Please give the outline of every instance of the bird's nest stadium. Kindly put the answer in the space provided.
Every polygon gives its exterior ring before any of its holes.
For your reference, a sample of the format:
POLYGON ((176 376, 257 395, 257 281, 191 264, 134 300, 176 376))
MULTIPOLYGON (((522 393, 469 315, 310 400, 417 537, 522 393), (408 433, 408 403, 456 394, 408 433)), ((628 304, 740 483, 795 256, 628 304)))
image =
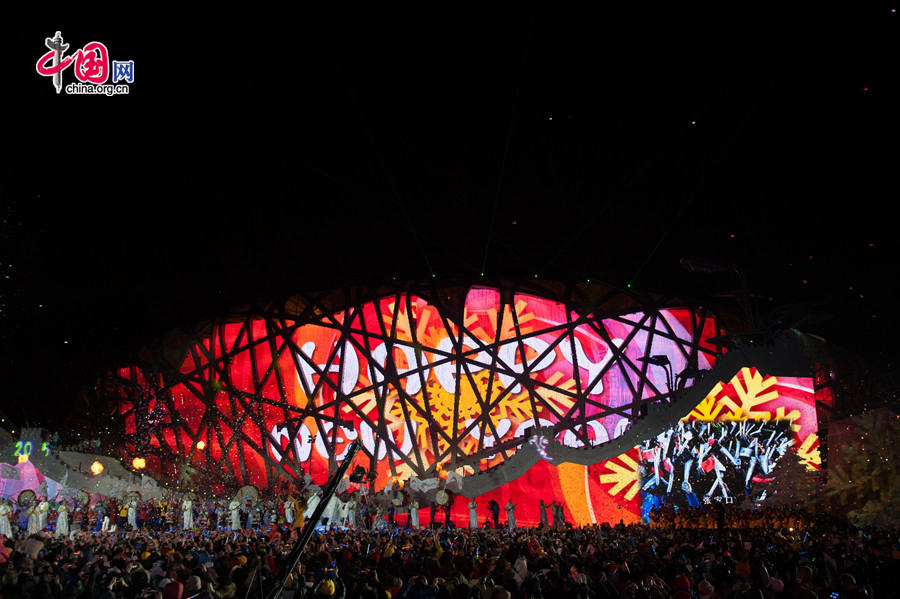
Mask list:
POLYGON ((171 335, 144 349, 106 382, 122 428, 124 457, 143 456, 149 471, 171 483, 223 493, 246 484, 266 489, 311 479, 321 484, 341 461, 351 440, 362 444, 354 462, 365 470, 370 489, 403 484, 412 496, 442 489, 466 498, 495 498, 520 504, 517 517, 523 524, 536 519, 538 499, 563 501, 570 522, 633 521, 653 505, 675 495, 688 502, 720 498, 741 502, 771 498, 778 488, 778 472, 797 469, 813 473, 821 467, 818 424, 831 405, 814 387, 815 364, 796 349, 803 344, 781 338, 758 347, 740 340, 740 318, 672 297, 642 296, 600 285, 568 285, 537 281, 520 284, 401 285, 381 288, 350 288, 297 295, 279 303, 249 308, 171 335))

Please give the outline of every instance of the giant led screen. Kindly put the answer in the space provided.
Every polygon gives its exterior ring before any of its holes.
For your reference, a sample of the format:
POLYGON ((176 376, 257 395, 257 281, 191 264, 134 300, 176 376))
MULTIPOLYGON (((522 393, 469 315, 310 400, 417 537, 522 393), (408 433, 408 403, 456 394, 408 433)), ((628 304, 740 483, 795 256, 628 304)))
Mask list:
POLYGON ((644 440, 639 447, 641 462, 642 516, 646 519, 653 508, 658 506, 693 507, 716 503, 724 505, 757 506, 775 500, 779 503, 801 499, 796 493, 809 487, 797 477, 813 477, 821 467, 817 417, 812 379, 766 375, 753 368, 745 367, 729 381, 717 382, 705 399, 680 421, 654 438, 644 440))
MULTIPOLYGON (((672 385, 693 385, 687 372, 712 368, 721 350, 707 341, 720 333, 711 314, 693 307, 655 307, 599 316, 561 301, 532 294, 503 292, 493 288, 469 288, 458 301, 452 294, 403 292, 330 310, 309 297, 294 309, 253 314, 218 322, 185 344, 174 371, 138 365, 120 370, 124 393, 120 406, 131 451, 148 456, 150 469, 181 481, 201 481, 210 488, 250 484, 263 488, 310 473, 315 482, 323 482, 354 439, 362 444, 355 462, 376 474, 375 489, 394 481, 431 477, 443 471, 466 477, 503 464, 520 447, 531 427, 552 428, 556 441, 568 447, 590 447, 621 436, 645 404, 667 396, 672 385)), ((537 520, 537 498, 566 502, 568 521, 635 520, 641 516, 641 470, 646 468, 643 450, 636 448, 618 457, 592 466, 540 463, 523 477, 489 493, 505 503, 509 497, 529 497, 517 511, 522 524, 537 520)), ((724 384, 716 397, 733 393, 736 410, 767 411, 770 420, 787 420, 798 410, 803 419, 792 425, 814 432, 815 418, 793 402, 745 406, 732 383, 724 384)), ((714 408, 702 403, 690 416, 698 420, 741 417, 726 400, 715 399, 714 408)), ((778 397, 805 396, 803 380, 777 384, 778 397)), ((465 518, 465 499, 455 502, 453 517, 465 518)))

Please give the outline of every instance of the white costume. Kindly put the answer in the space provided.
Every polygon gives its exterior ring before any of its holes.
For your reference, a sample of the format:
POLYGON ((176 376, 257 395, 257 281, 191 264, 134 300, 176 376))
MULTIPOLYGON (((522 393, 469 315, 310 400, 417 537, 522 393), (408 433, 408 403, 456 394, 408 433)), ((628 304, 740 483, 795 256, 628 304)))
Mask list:
POLYGON ((55 533, 57 537, 69 535, 68 516, 67 516, 69 509, 65 503, 61 503, 58 507, 58 514, 55 533))
POLYGON ((11 507, 5 501, 0 504, 0 535, 10 539, 13 535, 9 517, 12 512, 11 507))
POLYGON ((413 499, 409 505, 411 526, 416 529, 419 528, 419 503, 413 499))
POLYGON ((133 530, 137 530, 138 526, 137 519, 137 501, 133 499, 128 504, 127 512, 127 516, 129 527, 133 530))
POLYGON ((356 527, 356 522, 357 504, 356 500, 352 499, 346 503, 347 509, 347 527, 356 527))
POLYGON ((186 530, 192 529, 194 526, 193 518, 192 501, 189 499, 185 499, 182 504, 183 516, 183 529, 186 530))
POLYGON ((508 503, 505 507, 507 514, 508 523, 510 530, 514 529, 516 528, 515 511, 515 506, 510 498, 508 503))
POLYGON ((46 500, 42 500, 38 505, 37 512, 38 510, 39 523, 38 523, 40 530, 42 530, 47 527, 49 516, 50 505, 46 500))
POLYGON ((714 465, 714 470, 716 478, 715 482, 705 495, 705 497, 711 497, 718 486, 720 488, 723 498, 728 499, 728 488, 723 478, 723 472, 725 471, 725 467, 717 457, 713 455, 714 465))
POLYGON ((477 504, 474 499, 469 502, 468 506, 469 512, 469 529, 478 529, 477 504))
POLYGON ((27 509, 28 519, 28 523, 27 530, 28 534, 34 534, 40 531, 39 521, 40 521, 36 506, 32 505, 27 509))
POLYGON ((547 509, 548 505, 544 504, 543 500, 540 500, 539 506, 540 512, 540 525, 543 529, 548 527, 547 509))
POLYGON ((229 508, 231 520, 231 530, 236 531, 240 529, 240 504, 238 500, 234 500, 229 504, 229 508))
POLYGON ((288 525, 293 524, 294 520, 294 510, 295 504, 292 498, 284 502, 285 520, 288 525))

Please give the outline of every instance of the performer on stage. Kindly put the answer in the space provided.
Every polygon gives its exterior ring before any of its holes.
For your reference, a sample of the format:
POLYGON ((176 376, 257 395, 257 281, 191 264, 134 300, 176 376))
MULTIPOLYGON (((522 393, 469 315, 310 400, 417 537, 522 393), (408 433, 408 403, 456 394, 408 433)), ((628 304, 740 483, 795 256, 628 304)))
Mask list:
POLYGON ((133 496, 127 504, 127 518, 128 524, 131 530, 138 530, 137 514, 138 508, 137 501, 133 496))
POLYGON ((507 505, 504 508, 507 513, 508 525, 510 530, 514 530, 516 527, 515 510, 516 506, 512 503, 512 499, 510 498, 507 505))
POLYGON ((349 501, 346 503, 347 509, 347 527, 357 528, 358 499, 358 493, 354 492, 350 497, 349 501))
POLYGON ((308 505, 308 501, 305 492, 301 491, 299 499, 297 501, 297 509, 294 522, 292 526, 295 528, 301 529, 304 527, 306 516, 305 516, 308 505))
POLYGON ((216 530, 226 530, 226 512, 225 507, 222 501, 218 500, 215 506, 216 510, 215 511, 216 520, 215 525, 216 530))
MULTIPOLYGON (((123 500, 119 507, 117 511, 117 515, 120 522, 127 523, 129 514, 128 509, 129 505, 129 501, 123 500)), ((124 528, 124 523, 122 527, 124 528)))
POLYGON ((14 513, 11 519, 15 527, 21 530, 26 530, 28 526, 28 516, 27 507, 22 505, 14 505, 14 513))
POLYGON ((193 516, 193 504, 191 499, 186 496, 182 502, 183 524, 183 530, 189 530, 194 527, 193 516))
POLYGON ((285 521, 288 526, 292 526, 295 518, 295 513, 297 509, 296 501, 292 495, 287 498, 283 504, 285 521))
POLYGON ((285 508, 284 504, 286 500, 283 502, 280 494, 275 499, 277 519, 278 524, 285 524, 286 526, 290 526, 287 522, 286 517, 285 508))
POLYGON ((202 502, 199 506, 196 522, 197 526, 201 531, 208 530, 209 522, 209 514, 206 504, 205 506, 202 502))
POLYGON ((88 530, 98 530, 99 515, 98 506, 95 504, 88 507, 87 519, 88 525, 88 530))
POLYGON ((233 499, 229 504, 229 509, 231 521, 231 530, 236 531, 240 529, 240 503, 237 499, 233 499))
POLYGON ((169 530, 174 529, 175 523, 175 513, 176 509, 175 502, 174 498, 172 498, 164 504, 165 516, 164 516, 166 525, 169 530))
POLYGON ((281 504, 280 502, 277 504, 273 504, 268 507, 266 511, 268 524, 270 528, 273 527, 277 527, 279 520, 278 506, 279 508, 281 504))
POLYGON ((44 530, 49 531, 55 531, 57 523, 58 515, 58 502, 54 500, 53 502, 50 502, 50 509, 48 513, 48 524, 44 530))
POLYGON ((40 517, 37 510, 37 504, 34 503, 27 508, 28 520, 27 529, 28 535, 40 532, 40 517))
POLYGON ((540 527, 545 530, 548 526, 547 511, 548 507, 541 498, 539 503, 540 515, 540 527))
POLYGON ((44 530, 47 526, 49 517, 50 505, 46 498, 42 498, 38 504, 37 511, 39 520, 38 524, 40 530, 44 530))
POLYGON ((77 532, 82 530, 82 526, 84 515, 82 508, 76 502, 76 507, 74 507, 73 518, 72 532, 77 532))
POLYGON ((10 504, 4 500, 0 500, 0 535, 6 538, 12 538, 13 534, 10 522, 10 517, 12 513, 12 508, 10 504))
POLYGON ((419 503, 414 499, 409 503, 410 517, 410 524, 413 529, 419 529, 419 503))
POLYGON ((253 505, 254 517, 254 522, 260 529, 264 529, 266 525, 265 512, 265 505, 262 499, 257 502, 253 505))
POLYGON ((258 504, 254 504, 249 499, 247 502, 247 528, 252 529, 258 524, 260 517, 258 504))
POLYGON ((109 498, 109 507, 107 513, 109 520, 107 530, 112 532, 116 532, 117 528, 119 509, 115 498, 109 498))
POLYGON ((476 529, 478 526, 478 522, 476 508, 477 510, 477 503, 474 498, 468 503, 469 515, 469 529, 476 529))
POLYGON ((68 514, 69 508, 65 502, 60 502, 57 509, 58 514, 55 532, 55 536, 60 537, 65 537, 69 535, 68 514))
POLYGON ((387 523, 384 517, 385 510, 383 504, 379 502, 374 504, 375 511, 373 517, 373 521, 372 526, 373 530, 382 530, 387 528, 387 523))
POLYGON ((557 529, 561 527, 561 523, 560 510, 561 506, 555 499, 550 505, 552 520, 553 529, 557 529))

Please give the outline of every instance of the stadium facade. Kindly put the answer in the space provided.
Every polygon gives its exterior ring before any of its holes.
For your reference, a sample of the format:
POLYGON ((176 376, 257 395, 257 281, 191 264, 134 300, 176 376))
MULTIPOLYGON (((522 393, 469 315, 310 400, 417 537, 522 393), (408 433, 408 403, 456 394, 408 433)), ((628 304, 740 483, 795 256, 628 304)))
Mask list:
MULTIPOLYGON (((818 424, 812 379, 794 367, 789 378, 767 366, 766 372, 718 341, 728 333, 720 315, 674 298, 639 296, 599 285, 565 286, 536 282, 524 285, 407 286, 379 289, 348 288, 328 293, 298 295, 277 304, 247 310, 204 324, 191 333, 176 332, 118 371, 114 381, 126 456, 146 456, 149 470, 164 479, 217 492, 247 484, 269 489, 307 476, 321 484, 356 439, 362 444, 355 461, 370 473, 371 489, 406 483, 409 490, 447 489, 469 498, 522 501, 520 521, 535 519, 538 499, 564 501, 570 521, 635 520, 645 511, 661 471, 672 473, 675 461, 659 461, 659 443, 640 443, 660 436, 683 419, 717 424, 788 420, 787 435, 772 428, 771 438, 791 438, 790 448, 810 470, 818 467, 818 424)), ((453 510, 464 514, 464 500, 453 510)))

